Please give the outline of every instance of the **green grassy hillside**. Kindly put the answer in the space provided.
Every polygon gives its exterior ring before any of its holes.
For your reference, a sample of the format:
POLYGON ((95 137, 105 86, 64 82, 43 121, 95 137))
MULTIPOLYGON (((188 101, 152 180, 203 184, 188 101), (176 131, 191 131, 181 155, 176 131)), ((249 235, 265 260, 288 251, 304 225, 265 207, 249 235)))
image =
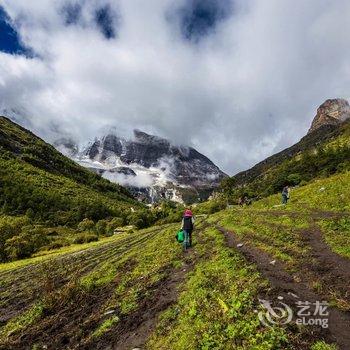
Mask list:
POLYGON ((348 330, 350 326, 349 270, 350 264, 349 209, 349 172, 320 180, 292 190, 290 204, 281 208, 278 196, 272 196, 247 207, 232 207, 198 219, 194 233, 194 247, 185 253, 175 239, 178 224, 163 225, 111 238, 104 242, 92 243, 79 252, 74 246, 70 252, 64 249, 19 263, 0 265, 0 307, 3 317, 0 326, 0 344, 7 349, 19 349, 29 345, 32 349, 41 349, 46 346, 50 349, 103 349, 107 348, 130 349, 134 348, 188 350, 207 349, 274 350, 339 350, 348 349, 350 345, 348 330), (262 323, 259 317, 266 313, 260 299, 268 300, 277 305, 281 300, 297 314, 297 301, 308 301, 312 304, 320 300, 329 302, 329 328, 309 324, 301 326, 292 321, 286 324, 277 321, 270 324, 262 323), (333 205, 339 194, 344 194, 344 200, 333 205))
POLYGON ((23 128, 4 117, 0 117, 0 260, 14 259, 28 256, 42 247, 55 247, 69 244, 75 241, 86 241, 98 239, 99 234, 106 234, 109 224, 109 232, 113 232, 113 227, 121 226, 138 220, 137 214, 144 209, 138 204, 124 188, 108 181, 76 164, 58 152, 54 148, 23 128), (131 213, 131 206, 135 209, 137 213, 131 213), (111 225, 109 223, 112 218, 117 218, 111 225))
POLYGON ((131 197, 128 191, 123 187, 108 181, 80 166, 60 153, 52 146, 41 139, 29 131, 5 117, 0 117, 0 145, 2 153, 6 153, 8 157, 15 156, 17 159, 22 160, 26 163, 51 173, 68 178, 78 183, 86 185, 100 192, 110 195, 115 199, 121 199, 125 200, 125 197, 131 197))
POLYGON ((350 169, 350 122, 348 121, 338 126, 334 126, 326 125, 305 136, 300 142, 289 148, 277 154, 270 157, 248 170, 240 173, 223 181, 222 188, 224 195, 235 201, 240 197, 246 196, 250 198, 262 198, 281 191, 285 185, 293 185, 304 184, 316 178, 324 178, 336 173, 341 173, 350 169))
POLYGON ((346 172, 321 179, 315 179, 308 184, 303 186, 298 186, 291 188, 290 199, 287 206, 281 206, 281 195, 279 194, 273 195, 254 203, 252 207, 261 209, 266 208, 276 208, 281 207, 285 210, 291 210, 312 211, 316 209, 327 211, 331 211, 333 210, 350 212, 350 171, 346 172))

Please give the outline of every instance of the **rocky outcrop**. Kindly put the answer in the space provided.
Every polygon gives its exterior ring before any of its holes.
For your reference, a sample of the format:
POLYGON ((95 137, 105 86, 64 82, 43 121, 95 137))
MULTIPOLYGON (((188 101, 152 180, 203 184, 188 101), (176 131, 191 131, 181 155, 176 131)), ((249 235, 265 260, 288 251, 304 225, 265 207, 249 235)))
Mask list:
POLYGON ((338 99, 328 99, 317 109, 317 113, 308 132, 309 134, 324 125, 337 125, 341 123, 350 117, 350 107, 348 101, 344 99, 336 98, 338 99))

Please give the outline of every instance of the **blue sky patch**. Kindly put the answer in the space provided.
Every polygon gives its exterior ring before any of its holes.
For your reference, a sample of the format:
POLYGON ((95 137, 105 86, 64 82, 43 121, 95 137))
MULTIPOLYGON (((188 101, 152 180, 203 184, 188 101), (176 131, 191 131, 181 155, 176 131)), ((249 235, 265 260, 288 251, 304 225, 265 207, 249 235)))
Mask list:
POLYGON ((79 22, 81 15, 81 11, 82 9, 80 4, 74 3, 76 4, 69 3, 67 4, 66 4, 62 10, 63 14, 65 18, 65 23, 68 25, 76 24, 79 22))
POLYGON ((186 3, 185 7, 180 10, 180 18, 181 31, 184 38, 191 41, 197 42, 202 38, 213 32, 220 21, 224 20, 230 16, 232 12, 232 1, 228 0, 191 0, 186 3))
POLYGON ((115 26, 116 17, 113 13, 110 7, 111 6, 106 5, 106 6, 100 8, 96 10, 95 15, 95 20, 97 25, 99 29, 106 39, 112 39, 116 37, 115 26))
POLYGON ((23 55, 30 56, 30 52, 26 47, 22 45, 19 35, 15 29, 11 26, 11 22, 9 17, 1 5, 0 8, 0 51, 11 54, 18 54, 23 55))

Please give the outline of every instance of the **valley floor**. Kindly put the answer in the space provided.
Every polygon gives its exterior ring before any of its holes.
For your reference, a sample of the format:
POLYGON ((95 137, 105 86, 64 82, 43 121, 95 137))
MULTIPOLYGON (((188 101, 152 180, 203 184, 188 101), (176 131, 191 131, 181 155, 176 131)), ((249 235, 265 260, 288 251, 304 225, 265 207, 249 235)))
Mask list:
POLYGON ((267 209, 254 207, 238 209, 231 208, 201 219, 194 234, 194 247, 186 252, 174 241, 178 225, 154 227, 121 237, 116 237, 107 242, 82 250, 41 260, 33 260, 27 264, 0 269, 0 349, 7 349, 190 349, 310 349, 315 350, 350 349, 350 212, 340 211, 267 209), (321 318, 328 320, 327 329, 320 326, 295 324, 303 304, 307 313, 306 320, 321 318), (276 313, 267 314, 266 301, 270 301, 276 313), (293 313, 293 319, 287 323, 289 314, 276 309, 277 306, 293 313), (322 309, 319 303, 325 301, 330 305, 322 309))

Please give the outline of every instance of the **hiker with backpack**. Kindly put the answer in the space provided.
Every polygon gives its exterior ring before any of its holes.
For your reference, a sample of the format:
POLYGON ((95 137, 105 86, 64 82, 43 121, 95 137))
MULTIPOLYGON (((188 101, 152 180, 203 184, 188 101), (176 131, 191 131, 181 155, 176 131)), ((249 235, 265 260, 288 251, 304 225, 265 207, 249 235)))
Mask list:
POLYGON ((282 204, 285 205, 286 205, 289 199, 290 195, 290 191, 289 186, 285 186, 282 191, 282 204))
POLYGON ((194 220, 192 211, 190 209, 186 209, 184 213, 181 225, 181 229, 184 233, 184 235, 183 246, 185 250, 192 246, 192 232, 194 228, 194 220))

